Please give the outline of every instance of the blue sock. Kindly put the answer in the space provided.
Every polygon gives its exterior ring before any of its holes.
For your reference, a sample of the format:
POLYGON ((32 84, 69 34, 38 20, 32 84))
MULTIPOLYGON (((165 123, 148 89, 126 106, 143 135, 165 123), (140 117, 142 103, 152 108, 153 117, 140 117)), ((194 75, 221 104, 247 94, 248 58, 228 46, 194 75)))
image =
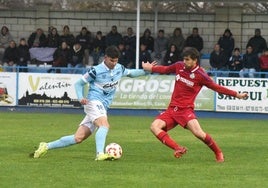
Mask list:
POLYGON ((63 147, 69 146, 77 143, 75 141, 74 135, 68 135, 70 136, 66 136, 62 137, 59 139, 48 143, 48 149, 62 148, 63 147))
POLYGON ((97 131, 95 137, 96 146, 96 150, 97 154, 100 153, 104 153, 104 148, 106 140, 106 137, 108 133, 109 128, 108 128, 104 126, 100 126, 97 131))

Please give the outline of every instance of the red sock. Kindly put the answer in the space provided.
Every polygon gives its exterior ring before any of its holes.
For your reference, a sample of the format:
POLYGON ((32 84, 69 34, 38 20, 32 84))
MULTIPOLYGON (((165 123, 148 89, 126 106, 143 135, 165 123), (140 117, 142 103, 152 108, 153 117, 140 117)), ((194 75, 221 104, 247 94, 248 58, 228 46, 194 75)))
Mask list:
POLYGON ((206 136, 204 140, 202 141, 215 153, 220 153, 221 151, 221 150, 217 144, 209 134, 206 134, 206 136))
POLYGON ((180 148, 180 146, 172 139, 170 137, 167 133, 168 132, 163 131, 159 133, 156 137, 164 144, 174 150, 176 150, 180 148))

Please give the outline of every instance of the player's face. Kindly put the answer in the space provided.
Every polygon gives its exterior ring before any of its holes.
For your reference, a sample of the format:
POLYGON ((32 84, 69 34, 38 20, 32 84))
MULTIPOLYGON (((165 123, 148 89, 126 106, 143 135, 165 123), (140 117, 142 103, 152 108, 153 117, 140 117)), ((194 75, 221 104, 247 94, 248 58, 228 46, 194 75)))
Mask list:
POLYGON ((113 69, 116 65, 118 61, 118 58, 111 58, 107 56, 105 56, 105 58, 104 62, 106 66, 110 69, 113 69))
POLYGON ((186 69, 190 69, 195 67, 197 63, 197 60, 191 59, 191 57, 190 56, 186 56, 185 58, 184 56, 184 62, 186 69))

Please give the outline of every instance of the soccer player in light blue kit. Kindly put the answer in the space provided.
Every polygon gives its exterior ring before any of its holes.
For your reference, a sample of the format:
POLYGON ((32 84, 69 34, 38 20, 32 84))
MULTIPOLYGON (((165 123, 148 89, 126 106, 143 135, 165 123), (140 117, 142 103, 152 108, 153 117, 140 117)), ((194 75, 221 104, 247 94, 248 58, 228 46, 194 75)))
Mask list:
POLYGON ((115 94, 116 88, 120 80, 123 76, 136 77, 146 75, 146 72, 144 70, 132 69, 127 69, 119 63, 118 65, 118 60, 120 53, 116 46, 111 46, 106 48, 104 60, 101 64, 92 67, 75 83, 75 87, 78 99, 83 106, 84 104, 84 110, 86 115, 80 124, 75 134, 67 136, 64 136, 57 140, 50 142, 41 142, 38 149, 34 153, 34 158, 39 158, 45 155, 49 149, 53 149, 65 147, 80 143, 86 139, 96 131, 95 137, 96 147, 96 161, 110 160, 114 159, 111 156, 104 152, 105 143, 109 128, 110 127, 107 116, 107 110, 112 101, 115 94), (90 86, 87 98, 83 98, 83 88, 88 82, 90 86))

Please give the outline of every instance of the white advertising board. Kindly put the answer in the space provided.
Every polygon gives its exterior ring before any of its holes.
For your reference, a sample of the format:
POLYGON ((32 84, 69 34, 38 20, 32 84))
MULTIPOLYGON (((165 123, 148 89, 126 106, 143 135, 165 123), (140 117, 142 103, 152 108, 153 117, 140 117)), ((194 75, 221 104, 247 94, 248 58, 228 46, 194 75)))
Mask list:
POLYGON ((216 94, 216 111, 240 112, 244 112, 263 113, 268 113, 268 79, 254 78, 217 78, 216 82, 221 85, 239 92, 247 92, 248 94, 248 98, 246 99, 237 99, 237 98, 224 95, 220 94, 216 94))
POLYGON ((0 106, 15 106, 16 104, 16 97, 17 83, 16 85, 17 74, 15 73, 0 72, 0 106))

